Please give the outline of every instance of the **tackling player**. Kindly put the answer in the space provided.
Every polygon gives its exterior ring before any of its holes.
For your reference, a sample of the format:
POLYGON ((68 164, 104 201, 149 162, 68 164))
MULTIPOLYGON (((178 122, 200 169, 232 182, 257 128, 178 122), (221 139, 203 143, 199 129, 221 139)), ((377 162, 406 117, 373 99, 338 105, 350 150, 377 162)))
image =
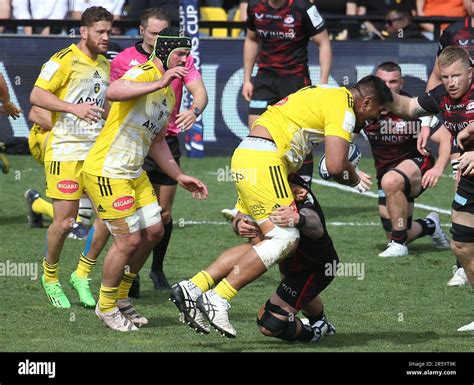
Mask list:
POLYGON ((367 191, 371 185, 370 177, 362 171, 358 173, 348 159, 349 142, 356 125, 361 125, 365 120, 378 118, 386 103, 392 100, 391 93, 382 80, 374 76, 366 76, 352 88, 310 86, 290 95, 269 108, 255 123, 248 137, 243 140, 232 156, 231 169, 238 194, 237 209, 257 223, 265 239, 244 252, 231 249, 223 253, 233 256, 239 254, 239 264, 213 290, 209 290, 215 283, 205 271, 197 274, 189 280, 181 281, 172 288, 170 300, 184 305, 182 310, 188 318, 194 318, 198 313, 196 305, 214 327, 230 337, 235 337, 236 333, 228 318, 229 301, 234 298, 239 290, 263 274, 269 268, 287 257, 297 248, 300 235, 298 229, 279 226, 270 221, 270 214, 280 206, 295 206, 288 180, 288 174, 297 171, 315 143, 324 141, 327 170, 338 183, 355 187, 360 192, 367 191))

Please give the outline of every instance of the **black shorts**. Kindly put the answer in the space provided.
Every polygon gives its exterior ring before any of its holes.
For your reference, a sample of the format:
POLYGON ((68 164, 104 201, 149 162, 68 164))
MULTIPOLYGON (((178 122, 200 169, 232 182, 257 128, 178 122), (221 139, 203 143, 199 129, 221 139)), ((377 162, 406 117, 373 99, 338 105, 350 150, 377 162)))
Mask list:
MULTIPOLYGON (((177 185, 177 182, 166 174, 159 168, 151 157, 147 156, 144 161, 143 168, 146 171, 150 181, 152 184, 165 185, 177 185)), ((180 148, 179 141, 177 136, 166 136, 166 141, 175 160, 178 165, 180 164, 180 160, 181 154, 180 148)))
MULTIPOLYGON (((398 163, 400 163, 408 159, 413 161, 421 171, 421 177, 422 176, 435 165, 435 158, 431 155, 424 156, 420 154, 403 160, 398 163)), ((393 170, 397 166, 388 168, 379 175, 377 176, 378 196, 378 205, 386 205, 386 200, 385 193, 381 186, 381 182, 383 177, 388 171, 393 170)), ((422 186, 419 193, 415 196, 411 197, 411 187, 407 186, 404 192, 407 197, 408 202, 413 202, 415 198, 419 197, 425 190, 422 186)))
POLYGON ((461 212, 465 212, 474 213, 474 177, 462 177, 458 185, 452 205, 452 209, 461 212))
MULTIPOLYGON (((335 250, 331 250, 331 253, 319 263, 307 268, 298 268, 294 269, 293 263, 284 264, 280 263, 280 271, 284 276, 277 288, 276 293, 280 298, 291 306, 298 310, 304 307, 318 295, 331 283, 334 278, 334 274, 327 274, 328 270, 331 273, 340 261, 335 250)), ((295 258, 294 255, 289 258, 295 258)), ((300 266, 300 263, 295 264, 300 266)))
POLYGON ((291 94, 302 88, 310 85, 311 83, 309 76, 297 76, 293 75, 287 76, 280 76, 276 74, 268 73, 257 73, 253 80, 253 84, 254 86, 252 98, 249 105, 249 115, 261 115, 266 110, 267 106, 272 105, 291 94))

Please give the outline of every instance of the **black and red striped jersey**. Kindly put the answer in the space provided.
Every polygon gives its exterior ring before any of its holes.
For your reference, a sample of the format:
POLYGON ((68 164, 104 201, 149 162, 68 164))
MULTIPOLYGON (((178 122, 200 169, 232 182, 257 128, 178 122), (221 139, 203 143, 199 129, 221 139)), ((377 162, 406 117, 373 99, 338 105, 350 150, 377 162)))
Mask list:
POLYGON ((471 19, 472 18, 468 17, 463 20, 454 23, 444 30, 440 38, 438 50, 437 55, 439 55, 444 48, 448 46, 453 45, 459 46, 465 49, 469 52, 472 62, 474 58, 474 29, 471 25, 471 19))
POLYGON ((451 98, 442 84, 428 92, 426 95, 418 97, 418 101, 421 107, 427 111, 434 113, 442 113, 444 124, 450 132, 452 136, 453 146, 457 146, 456 141, 457 134, 472 122, 474 122, 474 84, 472 84, 469 90, 459 99, 455 99, 451 98))
MULTIPOLYGON (((419 131, 420 123, 418 120, 412 121, 408 121, 390 112, 383 114, 379 120, 367 123, 362 129, 369 141, 375 164, 377 178, 381 178, 388 170, 394 167, 404 160, 412 158, 420 155, 417 149, 417 135, 419 131)), ((402 95, 409 96, 405 93, 401 92, 402 95)))
POLYGON ((315 6, 309 0, 288 0, 282 7, 275 9, 270 5, 268 0, 250 0, 248 8, 247 28, 257 34, 260 44, 257 60, 259 72, 268 72, 282 76, 295 75, 309 77, 308 70, 308 42, 311 37, 325 30, 324 20, 315 6))

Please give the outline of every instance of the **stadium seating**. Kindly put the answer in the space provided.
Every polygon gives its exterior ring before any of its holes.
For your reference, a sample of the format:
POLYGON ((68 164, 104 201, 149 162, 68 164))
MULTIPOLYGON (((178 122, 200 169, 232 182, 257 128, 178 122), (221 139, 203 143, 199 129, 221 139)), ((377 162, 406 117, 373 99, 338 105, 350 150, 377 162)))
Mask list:
MULTIPOLYGON (((227 15, 226 11, 222 8, 218 7, 200 7, 201 21, 227 21, 227 15)), ((200 33, 217 38, 224 38, 228 37, 227 29, 221 28, 212 29, 212 34, 209 29, 200 29, 200 33)))

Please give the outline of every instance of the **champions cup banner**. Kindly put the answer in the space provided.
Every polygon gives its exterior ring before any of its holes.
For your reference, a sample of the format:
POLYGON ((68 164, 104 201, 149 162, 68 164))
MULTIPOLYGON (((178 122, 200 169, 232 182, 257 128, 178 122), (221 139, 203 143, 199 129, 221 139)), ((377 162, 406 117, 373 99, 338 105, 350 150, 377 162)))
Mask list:
MULTIPOLYGON (((200 38, 199 43, 199 59, 204 82, 208 91, 209 103, 202 116, 204 144, 206 155, 230 155, 241 140, 248 132, 247 121, 248 105, 241 95, 243 76, 243 39, 214 39, 200 38)), ((437 44, 429 42, 418 43, 378 42, 352 41, 354 42, 333 42, 333 64, 330 80, 330 85, 351 86, 363 77, 372 73, 377 65, 385 61, 393 61, 400 64, 405 80, 404 90, 414 96, 422 94, 434 63, 437 44)), ((13 136, 20 137, 28 136, 30 124, 26 119, 30 110, 29 95, 43 63, 47 61, 52 54, 78 40, 64 37, 2 37, 0 39, 0 69, 9 87, 12 102, 20 105, 24 112, 18 120, 0 117, 0 140, 7 140, 13 136)), ((316 47, 310 41, 310 73, 313 84, 318 82, 320 70, 317 61, 318 57, 316 47)), ((118 39, 113 40, 125 48, 135 43, 135 39, 118 39)))
MULTIPOLYGON (((201 71, 200 55, 199 48, 199 0, 181 0, 180 7, 180 25, 183 31, 191 37, 192 41, 192 46, 191 53, 194 59, 194 63, 197 70, 201 71)), ((188 156, 192 158, 200 158, 204 157, 204 148, 203 127, 202 116, 199 116, 192 128, 185 133, 185 147, 188 156)), ((184 90, 182 104, 182 108, 186 110, 189 109, 192 104, 192 95, 186 91, 186 87, 184 90)))

